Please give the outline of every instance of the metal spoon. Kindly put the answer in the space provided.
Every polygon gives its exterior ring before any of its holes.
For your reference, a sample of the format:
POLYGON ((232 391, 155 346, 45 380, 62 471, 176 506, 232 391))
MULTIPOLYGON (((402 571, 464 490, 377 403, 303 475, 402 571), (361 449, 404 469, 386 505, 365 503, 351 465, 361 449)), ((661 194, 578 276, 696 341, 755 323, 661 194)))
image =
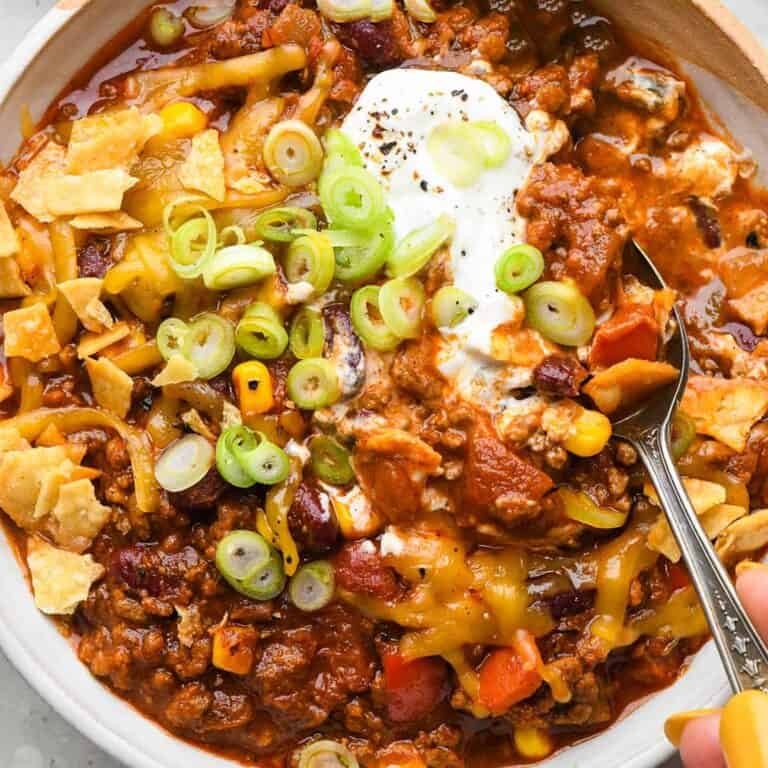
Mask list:
MULTIPOLYGON (((666 348, 666 360, 680 371, 678 380, 659 391, 638 410, 613 423, 614 435, 629 442, 638 452, 651 479, 683 556, 706 616, 730 683, 735 693, 756 688, 768 694, 768 649, 741 605, 730 578, 701 526, 676 469, 671 452, 670 427, 673 414, 684 392, 688 376, 690 356, 687 334, 679 312, 674 307, 673 317, 677 327, 666 348)), ((643 284, 659 289, 666 287, 663 279, 648 256, 634 241, 625 254, 625 269, 638 277, 643 284)))

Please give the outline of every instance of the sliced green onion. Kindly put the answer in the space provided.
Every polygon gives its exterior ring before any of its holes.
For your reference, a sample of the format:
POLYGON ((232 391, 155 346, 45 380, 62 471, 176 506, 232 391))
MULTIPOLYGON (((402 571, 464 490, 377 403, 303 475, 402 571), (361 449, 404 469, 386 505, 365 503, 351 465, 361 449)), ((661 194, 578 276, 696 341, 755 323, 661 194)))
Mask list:
POLYGON ((319 196, 326 216, 335 228, 347 228, 358 231, 372 231, 382 219, 386 210, 383 191, 377 180, 363 168, 333 164, 330 168, 325 170, 319 181, 319 196))
POLYGON ((248 449, 242 443, 235 447, 235 458, 247 474, 252 478, 254 482, 263 485, 274 485, 285 480, 290 471, 290 461, 283 449, 264 438, 257 445, 248 441, 248 449))
POLYGON ((433 296, 431 306, 433 322, 437 328, 450 328, 454 327, 462 322, 477 309, 478 303, 475 298, 453 285, 440 288, 433 296))
POLYGON ((291 579, 289 585, 289 595, 294 605, 302 611, 311 612, 322 609, 332 601, 335 587, 335 574, 333 566, 330 562, 323 560, 318 560, 302 566, 291 579))
POLYGON ((527 289, 540 278, 543 273, 545 265, 541 251, 533 246, 525 244, 520 244, 511 247, 499 258, 495 266, 495 272, 496 284, 499 289, 509 294, 515 294, 527 289))
POLYGON ((219 241, 220 247, 224 247, 234 245, 244 245, 247 241, 246 235, 242 227, 235 225, 231 225, 223 228, 219 234, 219 241))
POLYGON ((355 474, 351 464, 349 451, 333 438, 324 434, 313 438, 310 444, 312 469, 314 473, 320 480, 336 485, 346 485, 354 479, 355 474))
POLYGON ((671 450, 673 457, 676 461, 685 455, 697 434, 696 425, 694 421, 683 411, 677 410, 674 415, 671 428, 671 450))
POLYGON ((389 328, 382 317, 379 303, 380 291, 379 286, 369 285, 359 289, 353 294, 350 305, 350 316, 355 331, 368 346, 379 351, 390 351, 398 345, 400 340, 389 328))
POLYGON ((372 4, 370 18, 374 23, 391 18, 394 11, 394 0, 372 0, 372 4))
POLYGON ((307 410, 316 410, 327 406, 337 401, 341 394, 339 378, 335 366, 328 360, 318 357, 301 360, 295 364, 288 375, 286 384, 289 397, 299 408, 307 410))
POLYGON ((266 541, 261 535, 253 531, 238 530, 230 533, 219 542, 216 552, 216 561, 217 569, 234 590, 256 600, 269 600, 278 595, 285 586, 285 576, 280 555, 266 541))
POLYGON ((246 580, 265 566, 269 561, 271 553, 271 548, 265 539, 258 533, 248 530, 235 530, 226 535, 218 544, 216 552, 216 566, 225 579, 240 582, 246 580))
POLYGON ((353 754, 344 746, 336 742, 328 740, 319 740, 305 747, 301 750, 298 768, 359 768, 359 763, 353 754))
POLYGON ((428 0, 405 0, 406 9, 409 15, 419 21, 426 23, 431 23, 437 20, 437 15, 428 0))
POLYGON ((262 302, 256 302, 248 308, 238 324, 235 333, 236 345, 252 357, 265 360, 276 359, 283 354, 288 345, 288 335, 278 314, 271 306, 262 302))
POLYGON ((451 239, 455 230, 455 223, 451 218, 444 214, 433 222, 411 232, 397 244, 388 261, 388 274, 392 277, 408 277, 417 273, 427 264, 438 249, 451 239))
POLYGON ((297 359, 304 359, 322 356, 325 341, 325 330, 324 323, 321 313, 316 310, 304 306, 294 317, 291 326, 289 341, 291 351, 297 359))
POLYGON ((460 121, 450 121, 441 124, 432 129, 427 139, 427 149, 437 171, 457 187, 468 187, 474 185, 486 168, 485 151, 483 141, 471 127, 470 124, 460 121))
POLYGON ((149 33, 154 44, 161 48, 167 48, 176 44, 182 37, 185 29, 183 20, 167 8, 156 8, 151 14, 149 22, 149 33))
POLYGON ((254 229, 257 237, 267 241, 280 242, 290 242, 296 238, 295 230, 314 230, 317 226, 317 221, 315 215, 307 209, 295 207, 281 207, 267 210, 259 215, 254 224, 254 229))
POLYGON ((307 124, 300 120, 287 120, 278 123, 272 127, 264 144, 263 155, 265 164, 271 175, 279 182, 288 186, 304 186, 318 177, 323 166, 323 148, 316 134, 307 124))
POLYGON ((189 327, 187 323, 180 319, 176 318, 168 318, 162 322, 158 328, 156 336, 156 341, 158 349, 163 358, 167 361, 174 355, 182 352, 185 338, 189 331, 189 327))
POLYGON ((180 492, 188 489, 195 485, 203 479, 214 465, 215 455, 213 446, 202 435, 190 434, 170 444, 163 452, 155 464, 155 476, 161 487, 170 492, 180 492))
POLYGON ((394 216, 388 211, 381 226, 369 235, 357 234, 361 238, 358 242, 341 245, 335 250, 335 258, 336 266, 335 275, 338 280, 350 284, 356 284, 373 278, 383 267, 393 250, 395 238, 393 222, 394 216))
POLYGON ((194 279, 201 275, 206 265, 215 253, 217 242, 217 235, 215 223, 209 212, 202 208, 204 214, 200 217, 194 218, 187 221, 178 228, 171 237, 171 266, 178 275, 186 279, 194 279))
POLYGON ((213 255, 204 266, 202 273, 205 286, 211 290, 225 291, 244 286, 251 285, 276 272, 276 266, 272 254, 264 248, 254 244, 234 245, 222 248, 213 255))
POLYGON ((505 163, 511 151, 512 145, 508 134, 503 130, 499 124, 493 121, 474 121, 469 124, 474 131, 476 136, 482 143, 484 148, 485 164, 487 168, 499 167, 505 163))
POLYGON ((196 318, 190 326, 189 331, 185 337, 182 354, 198 369, 200 379, 211 379, 223 372, 230 365, 235 353, 235 336, 233 327, 229 321, 213 313, 206 313, 196 318))
POLYGON ((425 300, 424 288, 418 279, 412 277, 408 278, 396 278, 387 282, 380 288, 379 299, 379 309, 385 323, 392 332, 400 338, 415 338, 419 336, 421 329, 421 321, 425 300))
POLYGON ((529 325, 551 341, 567 346, 579 346, 587 343, 592 336, 595 325, 595 316, 591 305, 585 296, 572 283, 549 281, 535 283, 525 294, 526 319, 529 325))
POLYGON ((329 129, 325 135, 324 140, 326 155, 326 159, 325 170, 332 164, 338 163, 343 167, 363 167, 363 162, 361 154, 359 150, 348 136, 339 129, 329 129))
POLYGON ((290 283, 309 282, 313 287, 315 296, 322 295, 328 288, 333 278, 335 267, 334 251, 329 240, 324 233, 314 232, 295 239, 289 246, 284 263, 284 269, 286 277, 290 283))
POLYGON ((235 451, 240 449, 242 445, 251 439, 250 432, 246 426, 236 425, 225 430, 218 438, 216 449, 216 459, 217 469, 226 482, 238 488, 248 488, 254 485, 255 481, 247 474, 235 457, 235 451))

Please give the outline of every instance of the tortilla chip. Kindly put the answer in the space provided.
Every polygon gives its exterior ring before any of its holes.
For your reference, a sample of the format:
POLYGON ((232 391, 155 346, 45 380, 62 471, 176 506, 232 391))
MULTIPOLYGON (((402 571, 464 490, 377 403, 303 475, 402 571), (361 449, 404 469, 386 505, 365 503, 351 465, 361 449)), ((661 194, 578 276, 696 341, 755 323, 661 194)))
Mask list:
POLYGON ((120 168, 95 171, 78 176, 70 175, 55 176, 47 180, 44 187, 44 196, 45 204, 50 213, 56 216, 74 216, 80 214, 117 212, 122 206, 124 193, 135 185, 139 181, 120 168))
POLYGON ((123 110, 102 113, 75 121, 72 128, 67 154, 67 172, 73 174, 82 174, 94 171, 121 168, 128 171, 137 158, 147 141, 162 130, 163 122, 159 115, 142 115, 136 107, 123 110))
POLYGON ((764 548, 768 543, 768 509, 757 510, 735 522, 727 528, 719 538, 716 545, 717 554, 725 564, 729 566, 748 555, 764 548))
POLYGON ((105 569, 89 555, 81 555, 58 549, 39 539, 31 538, 27 545, 27 562, 30 572, 36 605, 43 613, 57 615, 72 615, 79 604, 87 598, 92 584, 104 575, 105 569))
POLYGON ((151 382, 154 387, 162 387, 168 385, 195 381, 198 377, 198 372, 195 366, 188 360, 180 354, 174 354, 170 359, 164 369, 151 382))
POLYGON ((19 240, 14 227, 9 217, 4 203, 0 199, 0 259, 12 257, 18 253, 20 246, 19 240))
POLYGON ((193 432, 204 437, 212 442, 216 442, 217 436, 211 429, 196 409, 192 408, 182 413, 181 418, 182 422, 193 432))
POLYGON ((614 365, 598 373, 583 387, 582 391, 592 399, 603 413, 610 415, 621 409, 625 409, 637 404, 649 397, 658 389, 676 380, 678 376, 678 370, 666 363, 630 358, 614 365))
POLYGON ((768 412, 768 384, 747 378, 717 379, 704 376, 691 376, 681 403, 681 409, 693 419, 698 433, 711 436, 736 451, 744 452, 751 427, 768 412))
MULTIPOLYGON (((10 427, 0 429, 0 454, 10 451, 19 451, 28 449, 31 447, 29 442, 23 437, 17 429, 10 427)), ((0 467, 2 463, 2 455, 0 455, 0 467)))
POLYGON ((132 378, 107 358, 86 359, 86 366, 90 378, 92 390, 97 403, 103 408, 123 419, 127 417, 132 402, 133 382, 132 378))
POLYGON ((179 170, 179 180, 186 189, 201 192, 218 201, 224 201, 226 194, 224 170, 224 160, 219 141, 219 134, 217 130, 211 128, 195 136, 192 141, 192 147, 189 155, 179 170))
POLYGON ((29 306, 8 312, 3 316, 4 334, 5 332, 4 349, 6 357, 21 357, 32 362, 37 362, 45 358, 58 353, 61 347, 50 316, 44 304, 36 303, 29 306))
POLYGON ((768 328, 768 282, 755 288, 740 298, 730 299, 727 304, 741 320, 752 328, 757 335, 762 336, 768 328))
POLYGON ((239 408, 227 400, 224 400, 223 407, 223 412, 221 420, 221 428, 222 432, 231 426, 241 425, 243 423, 242 418, 242 414, 239 408))
POLYGON ((67 461, 72 461, 72 456, 67 445, 66 446, 42 447, 7 451, 0 456, 0 509, 6 512, 17 525, 26 530, 34 530, 40 521, 36 513, 36 507, 43 483, 47 475, 58 469, 67 461))
POLYGON ((59 491, 62 485, 72 480, 72 476, 75 466, 68 458, 58 467, 47 472, 43 478, 40 486, 40 490, 35 505, 34 515, 36 520, 41 520, 49 516, 53 510, 59 498, 59 491))
POLYGON ((59 283, 57 287, 65 297, 75 313, 87 330, 98 333, 114 325, 114 320, 104 304, 100 300, 104 280, 97 278, 79 278, 59 283))
POLYGON ((78 216, 70 220, 70 224, 74 229, 97 232, 104 234, 115 234, 120 232, 129 231, 140 229, 144 226, 141 222, 122 211, 108 213, 102 213, 86 214, 78 216))
POLYGON ((17 262, 11 258, 0 258, 0 298, 21 298, 30 295, 31 290, 22 278, 20 268, 17 262))
POLYGON ((48 209, 45 199, 45 190, 49 182, 54 178, 62 175, 65 164, 65 149, 51 140, 20 174, 17 185, 9 196, 39 221, 45 223, 51 222, 56 218, 48 209))
POLYGON ((85 359, 96 355, 126 337, 131 334, 131 328, 126 322, 118 322, 111 328, 101 333, 89 333, 82 337, 77 349, 79 359, 85 359))
POLYGON ((104 526, 111 516, 111 508, 100 503, 95 495, 93 483, 87 479, 81 479, 61 485, 59 489, 58 500, 53 510, 51 522, 53 535, 58 544, 73 551, 84 551, 104 526))

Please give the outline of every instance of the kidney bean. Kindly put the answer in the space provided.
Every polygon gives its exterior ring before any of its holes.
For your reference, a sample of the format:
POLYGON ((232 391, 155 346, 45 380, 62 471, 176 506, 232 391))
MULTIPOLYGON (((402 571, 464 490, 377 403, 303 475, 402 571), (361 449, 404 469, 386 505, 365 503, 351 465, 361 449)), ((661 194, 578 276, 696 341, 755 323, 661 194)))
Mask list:
POLYGON ((112 244, 110 239, 92 236, 91 235, 77 253, 78 273, 81 278, 91 277, 102 278, 113 264, 111 252, 112 244))
POLYGON ((184 491, 169 494, 169 499, 174 506, 183 510, 196 511, 211 509, 225 492, 228 486, 215 467, 212 467, 202 480, 184 491))
POLYGON ((533 373, 533 381, 540 393, 563 397, 574 397, 578 395, 582 383, 587 375, 587 371, 573 358, 565 355, 555 354, 544 359, 535 369, 533 373))
POLYGON ((344 544, 334 559, 338 586, 351 592, 363 594, 387 600, 396 599, 403 592, 394 570, 385 564, 375 543, 369 540, 361 540, 344 544))
POLYGON ((375 67, 395 66, 403 60, 403 56, 395 36, 391 20, 375 23, 369 20, 360 20, 354 22, 335 25, 335 31, 341 42, 356 51, 364 62, 375 67))
POLYGON ((180 552, 169 554, 164 552, 155 544, 138 544, 117 549, 113 554, 110 569, 111 576, 116 580, 121 581, 134 590, 147 592, 150 596, 165 599, 177 592, 187 572, 200 563, 200 557, 193 547, 184 547, 180 552))
POLYGON ((338 539, 339 531, 339 525, 329 497, 313 484, 305 481, 298 488, 288 515, 290 531, 302 551, 321 552, 332 548, 338 539))
POLYGON ((342 304, 330 304, 323 308, 323 317, 326 334, 324 356, 335 363, 338 371, 343 397, 347 398, 355 396, 362 388, 365 381, 365 356, 362 342, 354 331, 349 313, 342 304))

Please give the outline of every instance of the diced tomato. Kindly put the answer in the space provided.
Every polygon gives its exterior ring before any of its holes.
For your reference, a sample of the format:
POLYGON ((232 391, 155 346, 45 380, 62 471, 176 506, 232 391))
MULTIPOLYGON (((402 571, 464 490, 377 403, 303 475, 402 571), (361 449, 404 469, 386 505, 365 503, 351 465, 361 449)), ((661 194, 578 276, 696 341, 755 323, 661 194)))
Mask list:
POLYGON ((383 655, 384 681, 386 706, 389 719, 394 722, 407 722, 420 720, 425 717, 446 698, 450 690, 445 662, 438 658, 422 658, 408 661, 398 654, 383 655))
POLYGON ((479 423, 473 430, 467 442, 465 468, 463 473, 464 487, 464 508, 470 512, 482 513, 493 507, 498 499, 506 495, 515 495, 538 502, 553 485, 552 478, 518 455, 498 438, 492 426, 487 423, 479 423))
POLYGON ((518 634, 514 647, 508 647, 495 650, 485 659, 480 670, 479 702, 495 715, 502 714, 515 704, 533 695, 543 683, 539 670, 542 663, 535 639, 529 632, 521 630, 518 634))
POLYGON ((612 317, 597 329, 590 353, 590 367, 608 367, 629 358, 656 360, 660 335, 660 330, 654 315, 652 306, 633 303, 628 303, 619 308, 612 317))
POLYGON ((670 585, 674 591, 690 586, 692 582, 685 566, 680 563, 673 563, 669 562, 667 565, 668 576, 670 585))

